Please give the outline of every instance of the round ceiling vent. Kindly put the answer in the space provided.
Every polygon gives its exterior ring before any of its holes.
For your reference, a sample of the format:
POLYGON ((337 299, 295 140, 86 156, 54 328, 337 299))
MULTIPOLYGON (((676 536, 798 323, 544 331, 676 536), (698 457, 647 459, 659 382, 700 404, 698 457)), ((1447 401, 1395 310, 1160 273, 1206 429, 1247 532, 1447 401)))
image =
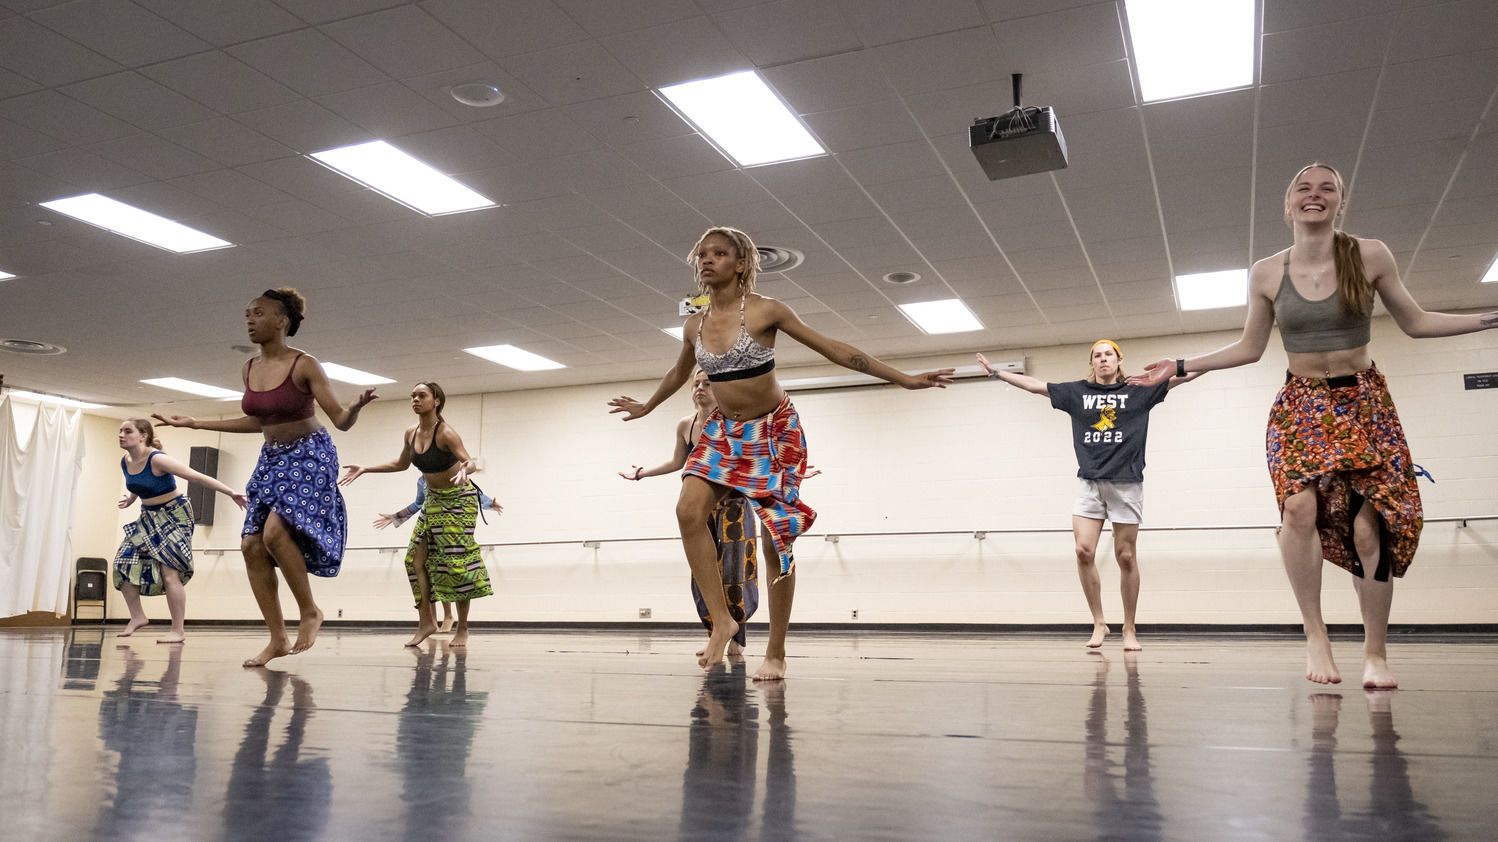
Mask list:
POLYGON ((505 96, 496 86, 481 82, 473 82, 453 86, 449 91, 450 96, 459 103, 473 107, 490 107, 500 104, 505 100, 505 96))
POLYGON ((786 272, 799 266, 805 258, 803 253, 793 249, 771 246, 757 246, 756 250, 759 256, 760 272, 786 272))
POLYGON ((47 343, 21 339, 0 339, 0 350, 12 353, 31 355, 56 355, 66 353, 66 348, 47 343))
POLYGON ((898 285, 903 285, 913 283, 921 279, 921 275, 917 273, 911 272, 898 271, 889 273, 883 276, 883 280, 888 283, 898 285))

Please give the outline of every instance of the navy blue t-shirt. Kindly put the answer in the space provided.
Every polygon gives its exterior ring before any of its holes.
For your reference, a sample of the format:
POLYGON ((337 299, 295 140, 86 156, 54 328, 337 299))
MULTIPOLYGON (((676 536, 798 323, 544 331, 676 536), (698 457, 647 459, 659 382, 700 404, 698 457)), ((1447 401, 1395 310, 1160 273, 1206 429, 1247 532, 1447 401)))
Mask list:
POLYGON ((1069 414, 1073 430, 1074 448, 1079 465, 1078 476, 1084 479, 1117 482, 1143 482, 1149 411, 1165 399, 1169 386, 1168 382, 1152 386, 1134 386, 1123 382, 1107 385, 1081 381, 1047 384, 1052 406, 1069 414))

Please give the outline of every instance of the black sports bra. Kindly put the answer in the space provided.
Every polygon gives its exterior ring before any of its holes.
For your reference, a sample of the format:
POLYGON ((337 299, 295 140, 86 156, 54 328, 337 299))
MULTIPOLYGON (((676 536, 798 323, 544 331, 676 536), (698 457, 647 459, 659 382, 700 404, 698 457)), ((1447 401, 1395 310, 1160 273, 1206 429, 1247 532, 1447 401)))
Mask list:
POLYGON ((412 443, 413 451, 411 463, 424 473, 434 473, 445 472, 458 462, 456 455, 449 450, 442 447, 437 443, 437 435, 444 421, 439 420, 438 424, 434 427, 431 442, 427 450, 420 452, 415 452, 416 432, 412 433, 412 443))

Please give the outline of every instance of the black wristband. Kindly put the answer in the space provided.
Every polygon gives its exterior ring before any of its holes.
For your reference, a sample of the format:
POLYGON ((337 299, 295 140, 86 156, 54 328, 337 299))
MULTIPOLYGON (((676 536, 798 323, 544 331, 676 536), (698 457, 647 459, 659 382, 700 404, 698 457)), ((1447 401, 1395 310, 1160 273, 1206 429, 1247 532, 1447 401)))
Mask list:
POLYGON ((1178 358, 1176 361, 1176 376, 1184 378, 1187 374, 1185 367, 1185 362, 1183 358, 1178 358))

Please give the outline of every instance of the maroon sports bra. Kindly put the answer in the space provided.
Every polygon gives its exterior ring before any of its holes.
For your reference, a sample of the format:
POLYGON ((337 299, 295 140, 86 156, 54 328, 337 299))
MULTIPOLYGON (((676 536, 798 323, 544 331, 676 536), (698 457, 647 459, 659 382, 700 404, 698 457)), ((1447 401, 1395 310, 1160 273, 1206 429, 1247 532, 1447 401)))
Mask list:
POLYGON ((257 418, 263 426, 295 422, 312 417, 315 411, 314 398, 310 392, 303 392, 294 385, 293 376, 296 363, 303 354, 299 353, 293 362, 284 381, 274 389, 262 391, 252 390, 248 384, 248 374, 255 360, 251 360, 245 371, 245 389, 241 403, 241 409, 245 415, 257 418))

